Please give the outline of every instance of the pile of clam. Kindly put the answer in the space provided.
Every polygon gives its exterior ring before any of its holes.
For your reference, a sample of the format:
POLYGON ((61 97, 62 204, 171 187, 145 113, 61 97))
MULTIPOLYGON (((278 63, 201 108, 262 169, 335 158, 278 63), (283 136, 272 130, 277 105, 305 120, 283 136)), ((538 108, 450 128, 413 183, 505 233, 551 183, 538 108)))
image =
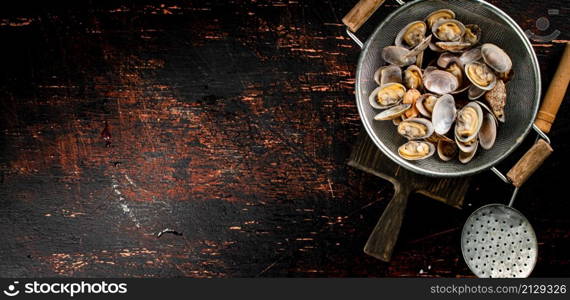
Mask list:
POLYGON ((382 50, 382 57, 389 65, 380 67, 374 74, 374 80, 379 86, 369 95, 369 102, 375 109, 384 110, 375 116, 375 120, 392 120, 397 127, 397 132, 409 141, 397 149, 401 157, 408 160, 417 160, 429 158, 436 152, 441 160, 448 161, 457 156, 462 163, 468 163, 475 155, 478 148, 489 149, 494 146, 499 122, 504 123, 507 93, 505 83, 511 78, 512 60, 499 46, 489 43, 478 46, 481 36, 481 28, 475 24, 465 25, 456 19, 453 11, 446 9, 431 12, 424 21, 416 21, 409 24, 400 31, 395 40, 395 45, 386 47, 382 50), (434 53, 434 59, 423 68, 424 55, 430 55, 434 53))

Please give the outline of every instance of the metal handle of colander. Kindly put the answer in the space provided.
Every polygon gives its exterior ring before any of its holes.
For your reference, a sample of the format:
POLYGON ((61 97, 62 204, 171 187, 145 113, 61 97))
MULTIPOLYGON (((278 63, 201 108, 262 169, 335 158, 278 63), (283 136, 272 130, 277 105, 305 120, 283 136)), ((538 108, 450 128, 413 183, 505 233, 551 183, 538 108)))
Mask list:
POLYGON ((538 135, 534 146, 529 150, 523 156, 511 169, 507 175, 505 175, 499 170, 495 166, 491 167, 491 171, 497 175, 502 181, 510 185, 515 186, 508 205, 510 208, 513 204, 519 190, 519 189, 524 182, 546 159, 553 151, 550 145, 551 142, 548 136, 534 124, 532 127, 538 135), (525 171, 525 179, 522 181, 517 181, 511 176, 515 169, 519 169, 522 164, 530 160, 534 161, 533 168, 525 171))

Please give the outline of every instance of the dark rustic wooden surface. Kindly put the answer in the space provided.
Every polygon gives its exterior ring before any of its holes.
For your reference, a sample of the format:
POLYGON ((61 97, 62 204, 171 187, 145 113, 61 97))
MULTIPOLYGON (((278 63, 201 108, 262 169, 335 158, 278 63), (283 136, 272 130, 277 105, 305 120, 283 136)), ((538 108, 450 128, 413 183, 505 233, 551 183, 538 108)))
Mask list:
MULTIPOLYGON (((392 193, 391 184, 345 165, 361 126, 353 96, 354 74, 359 50, 345 35, 340 20, 354 1, 105 1, 52 1, 39 4, 23 0, 0 9, 1 64, 0 71, 0 232, 0 276, 166 277, 343 276, 472 276, 461 258, 458 235, 467 215, 481 204, 506 200, 511 190, 488 172, 475 177, 462 212, 422 196, 411 197, 396 252, 390 265, 363 254, 362 248, 392 193), (106 147, 100 133, 109 124, 111 147, 106 147), (155 234, 168 227, 184 235, 165 234, 159 239, 155 234)), ((530 219, 538 234, 540 257, 533 276, 568 276, 570 272, 570 203, 566 194, 570 123, 568 102, 562 108, 551 133, 555 152, 523 188, 515 205, 530 219)), ((492 0, 523 27, 541 35, 560 29, 561 35, 551 42, 534 42, 546 86, 554 72, 570 30, 568 23, 569 1, 504 1, 492 0), (541 33, 534 24, 541 15, 551 20, 549 29, 541 33), (560 14, 548 16, 549 10, 558 9, 560 14)), ((363 37, 397 5, 389 0, 358 33, 363 37)), ((505 171, 517 157, 499 166, 505 171)))

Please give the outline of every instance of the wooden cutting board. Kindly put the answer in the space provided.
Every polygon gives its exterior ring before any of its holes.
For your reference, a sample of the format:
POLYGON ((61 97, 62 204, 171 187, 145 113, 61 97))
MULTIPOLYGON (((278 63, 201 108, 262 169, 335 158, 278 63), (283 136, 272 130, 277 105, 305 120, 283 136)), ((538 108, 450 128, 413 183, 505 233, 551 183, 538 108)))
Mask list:
POLYGON ((401 227, 408 198, 411 193, 419 193, 457 208, 461 208, 470 182, 471 177, 446 178, 438 178, 419 175, 401 167, 381 152, 372 141, 364 130, 362 130, 354 147, 348 163, 351 166, 389 181, 394 185, 395 192, 393 197, 390 201, 372 232, 364 248, 364 252, 386 262, 390 261, 398 236, 401 227))

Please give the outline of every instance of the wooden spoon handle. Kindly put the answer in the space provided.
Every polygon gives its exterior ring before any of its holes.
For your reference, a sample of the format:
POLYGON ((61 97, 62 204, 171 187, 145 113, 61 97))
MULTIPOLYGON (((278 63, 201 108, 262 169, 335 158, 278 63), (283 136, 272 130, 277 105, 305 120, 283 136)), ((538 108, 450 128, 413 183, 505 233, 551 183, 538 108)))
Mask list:
POLYGON ((542 104, 535 121, 535 125, 544 132, 548 133, 550 130, 560 106, 564 98, 570 79, 570 43, 567 43, 561 61, 555 74, 550 84, 542 104))
POLYGON ((386 0, 360 0, 345 16, 342 20, 345 25, 353 32, 356 32, 369 18, 386 0))
POLYGON ((364 248, 364 252, 369 255, 386 262, 390 261, 394 247, 398 238, 404 215, 405 209, 407 205, 408 198, 411 192, 408 184, 396 184, 394 195, 384 211, 381 217, 371 233, 367 242, 364 248))

